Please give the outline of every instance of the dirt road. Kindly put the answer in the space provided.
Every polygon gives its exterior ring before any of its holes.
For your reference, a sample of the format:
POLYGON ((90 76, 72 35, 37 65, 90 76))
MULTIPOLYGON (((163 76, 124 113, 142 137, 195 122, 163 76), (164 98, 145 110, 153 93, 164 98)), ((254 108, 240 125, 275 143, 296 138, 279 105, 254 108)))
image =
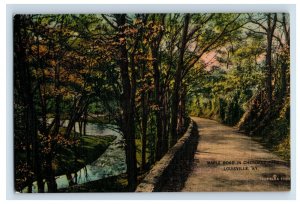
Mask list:
POLYGON ((201 118, 194 117, 193 120, 198 124, 199 138, 199 143, 195 155, 195 159, 190 173, 183 187, 182 191, 194 192, 213 191, 221 192, 242 191, 289 191, 290 187, 290 169, 286 163, 273 154, 268 151, 261 145, 250 137, 240 133, 236 129, 222 125, 215 121, 201 118))

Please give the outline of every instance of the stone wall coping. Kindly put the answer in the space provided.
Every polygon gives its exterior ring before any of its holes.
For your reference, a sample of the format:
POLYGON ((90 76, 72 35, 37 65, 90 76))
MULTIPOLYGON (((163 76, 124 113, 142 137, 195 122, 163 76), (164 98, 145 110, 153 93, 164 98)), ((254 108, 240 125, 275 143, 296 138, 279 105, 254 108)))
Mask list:
POLYGON ((175 163, 178 155, 180 151, 184 151, 184 146, 191 136, 193 127, 194 127, 194 122, 191 118, 191 120, 186 132, 184 134, 177 142, 174 146, 170 148, 168 152, 163 156, 161 160, 158 161, 143 180, 137 187, 135 192, 153 192, 158 191, 161 186, 164 179, 163 177, 165 176, 170 169, 170 166, 174 165, 174 161, 175 163))

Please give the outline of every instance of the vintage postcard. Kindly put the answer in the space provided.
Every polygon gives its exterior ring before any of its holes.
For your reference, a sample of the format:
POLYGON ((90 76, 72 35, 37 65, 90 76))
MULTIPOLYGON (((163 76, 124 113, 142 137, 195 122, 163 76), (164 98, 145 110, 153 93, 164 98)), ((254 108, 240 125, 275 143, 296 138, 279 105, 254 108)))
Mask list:
POLYGON ((17 193, 87 192, 224 192, 291 191, 290 158, 290 17, 288 13, 153 13, 101 14, 16 14, 13 18, 13 78, 14 154, 14 186, 17 193))

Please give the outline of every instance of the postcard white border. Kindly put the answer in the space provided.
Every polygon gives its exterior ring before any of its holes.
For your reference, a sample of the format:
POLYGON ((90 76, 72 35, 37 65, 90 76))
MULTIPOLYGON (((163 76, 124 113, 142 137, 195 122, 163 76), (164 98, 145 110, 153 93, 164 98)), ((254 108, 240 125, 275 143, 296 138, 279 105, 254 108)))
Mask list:
POLYGON ((109 199, 118 200, 142 200, 146 199, 157 200, 223 200, 288 200, 296 198, 296 146, 294 141, 296 141, 296 113, 295 109, 296 105, 296 34, 296 5, 288 4, 261 4, 257 5, 249 4, 230 4, 217 4, 197 5, 193 4, 189 5, 171 5, 167 4, 153 5, 128 5, 124 4, 112 5, 91 5, 49 4, 38 5, 36 4, 26 4, 22 5, 11 4, 6 6, 6 106, 6 185, 6 199, 11 200, 105 200, 109 199), (235 192, 229 193, 221 193, 215 192, 205 193, 201 192, 197 193, 107 193, 71 193, 49 194, 18 194, 14 193, 13 184, 13 135, 13 80, 12 67, 13 63, 12 56, 12 18, 13 14, 40 13, 125 13, 154 13, 177 12, 184 13, 188 12, 192 13, 203 12, 259 12, 290 12, 291 26, 291 140, 293 141, 291 144, 291 174, 292 180, 290 192, 255 192, 239 193, 235 192))

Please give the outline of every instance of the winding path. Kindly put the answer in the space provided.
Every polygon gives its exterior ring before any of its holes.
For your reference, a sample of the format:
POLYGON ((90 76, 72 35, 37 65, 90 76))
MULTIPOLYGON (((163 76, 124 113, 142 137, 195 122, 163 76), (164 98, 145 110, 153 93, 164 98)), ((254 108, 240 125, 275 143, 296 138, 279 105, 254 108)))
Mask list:
POLYGON ((219 192, 244 191, 290 191, 290 169, 286 163, 273 154, 268 151, 261 145, 250 137, 240 133, 234 128, 222 125, 215 121, 196 117, 192 119, 197 123, 199 134, 199 140, 192 169, 187 179, 184 184, 182 191, 192 192, 215 191, 219 192))

